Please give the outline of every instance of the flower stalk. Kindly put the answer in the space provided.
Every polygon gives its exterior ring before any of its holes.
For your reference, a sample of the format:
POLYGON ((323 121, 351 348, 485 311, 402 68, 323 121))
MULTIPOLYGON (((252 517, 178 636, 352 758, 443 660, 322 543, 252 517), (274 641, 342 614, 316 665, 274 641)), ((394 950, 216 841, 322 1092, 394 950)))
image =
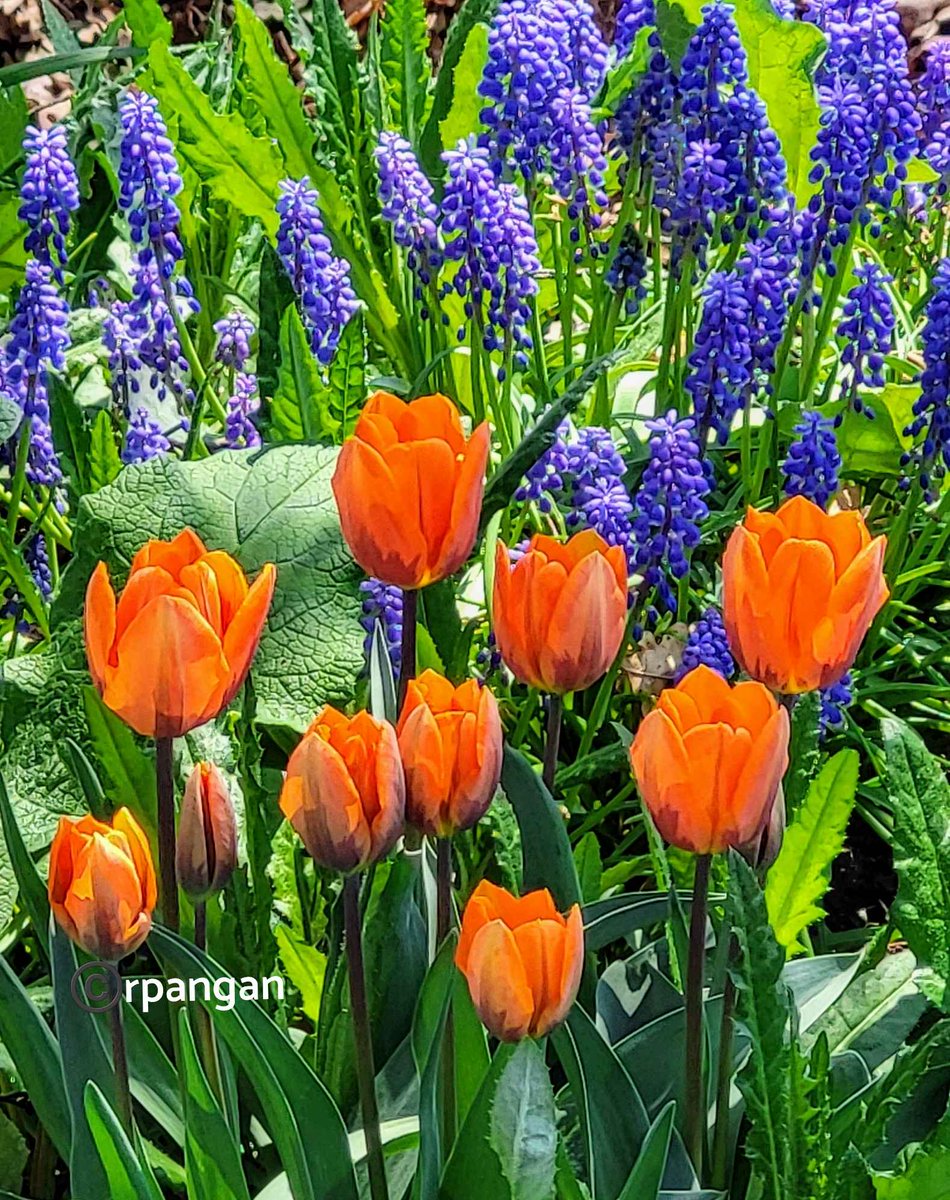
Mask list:
POLYGON ((686 1020, 686 1079, 684 1130, 684 1139, 687 1151, 698 1174, 702 1172, 704 1144, 703 984, 705 952, 706 923, 711 854, 697 856, 690 925, 685 1004, 686 1020))

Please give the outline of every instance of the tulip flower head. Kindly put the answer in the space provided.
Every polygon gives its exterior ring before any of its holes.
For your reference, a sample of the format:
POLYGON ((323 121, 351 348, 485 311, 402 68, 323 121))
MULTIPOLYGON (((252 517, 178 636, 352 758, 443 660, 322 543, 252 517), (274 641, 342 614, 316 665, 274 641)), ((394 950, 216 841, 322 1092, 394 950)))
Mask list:
POLYGON ((871 623, 890 594, 882 571, 887 539, 883 535, 872 539, 861 514, 855 510, 829 514, 803 496, 794 496, 772 514, 749 509, 744 522, 732 533, 723 559, 723 615, 733 653, 747 673, 780 693, 797 694, 834 685, 850 669, 871 623))
POLYGON ((467 981, 474 1006, 489 1033, 503 1041, 517 1041, 529 1036, 539 1038, 565 1019, 577 995, 583 964, 583 925, 579 906, 575 904, 565 918, 557 910, 548 889, 540 889, 519 898, 484 879, 474 891, 464 911, 455 962, 467 981))
POLYGON ((133 558, 127 582, 117 601, 105 562, 98 563, 87 588, 84 615, 85 642, 90 674, 105 704, 139 734, 159 738, 180 736, 213 718, 227 706, 242 686, 260 638, 274 589, 275 567, 268 563, 250 587, 239 564, 225 552, 207 550, 195 532, 185 529, 171 541, 149 540, 133 558))
POLYGON ((395 731, 389 723, 377 720, 364 710, 349 718, 328 705, 321 710, 290 757, 280 800, 281 810, 296 830, 313 859, 320 865, 343 873, 360 870, 386 855, 403 831, 405 807, 405 782, 395 731))
POLYGON ((409 682, 397 730, 399 746, 405 772, 407 820, 431 836, 447 836, 473 826, 485 812, 499 783, 502 757, 502 732, 498 706, 492 691, 470 679, 457 688, 433 670, 428 670, 409 682))
POLYGON ((237 864, 237 830, 235 812, 222 774, 213 763, 198 762, 188 778, 182 800, 176 846, 176 871, 178 883, 194 902, 200 902, 225 888, 237 864))
POLYGON ((622 546, 609 546, 594 530, 578 532, 565 543, 545 535, 534 535, 523 557, 512 565, 504 542, 497 545, 492 612, 493 627, 499 651, 514 675, 524 683, 558 694, 585 689, 604 675, 620 650, 627 618, 627 564, 622 546))
POLYGON ((662 836, 674 846, 702 855, 722 852, 729 847, 744 848, 757 839, 768 823, 788 761, 789 715, 764 685, 751 680, 731 686, 715 671, 703 664, 687 674, 676 686, 662 691, 655 709, 642 720, 630 750, 633 770, 642 798, 662 836))
POLYGON ((387 584, 415 590, 453 574, 469 558, 477 533, 489 447, 489 428, 484 422, 466 440, 456 407, 443 395, 430 395, 407 403, 390 394, 376 391, 363 407, 352 436, 343 445, 332 482, 344 537, 357 563, 370 575, 387 584))
POLYGON ((98 960, 117 961, 137 949, 149 934, 157 895, 156 879, 148 843, 144 833, 126 807, 117 811, 111 824, 99 821, 90 815, 79 818, 61 818, 50 850, 48 888, 50 907, 58 924, 76 944, 98 960))

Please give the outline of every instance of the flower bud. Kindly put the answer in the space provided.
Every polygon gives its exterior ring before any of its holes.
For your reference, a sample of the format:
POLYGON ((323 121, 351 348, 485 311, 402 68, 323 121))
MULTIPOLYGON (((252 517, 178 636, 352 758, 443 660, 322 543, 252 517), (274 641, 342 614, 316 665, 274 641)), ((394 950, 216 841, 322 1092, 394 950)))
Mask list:
POLYGON ((237 833, 235 813, 223 776, 214 764, 200 761, 192 770, 186 785, 181 806, 176 851, 176 870, 179 885, 193 901, 200 902, 225 888, 237 864, 237 833))

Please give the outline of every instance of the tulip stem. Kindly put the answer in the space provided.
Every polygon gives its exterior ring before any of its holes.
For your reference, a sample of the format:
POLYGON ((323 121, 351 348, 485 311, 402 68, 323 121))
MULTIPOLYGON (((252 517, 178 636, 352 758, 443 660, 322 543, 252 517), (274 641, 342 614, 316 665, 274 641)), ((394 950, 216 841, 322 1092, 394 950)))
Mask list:
POLYGON ((697 857, 691 911, 685 1004, 686 1036, 684 1142, 698 1176, 702 1174, 704 1134, 703 1035, 703 985, 705 950, 707 904, 711 859, 710 854, 697 857))
MULTIPOLYGON (((442 1102, 444 1147, 446 1155, 454 1142, 456 1131, 456 1114, 454 1025, 451 1004, 446 1015, 443 1035, 441 1071, 442 1077, 442 1102)), ((440 947, 451 930, 452 922, 452 843, 450 837, 437 838, 437 900, 436 943, 440 947)))
POLYGON ((109 1010, 117 1105, 118 1109, 117 1114, 124 1130, 131 1140, 133 1131, 131 1099, 121 998, 109 1010))
POLYGON ((716 1114, 712 1156, 712 1188, 725 1191, 727 1179, 728 1142, 729 1138, 730 1097, 733 1063, 734 1012, 736 997, 735 984, 727 970, 724 992, 719 1048, 716 1101, 716 1114))
POLYGON ((365 981, 362 942, 358 875, 348 875, 343 882, 344 928, 359 1089, 371 1195, 373 1200, 389 1200, 375 1088, 375 1069, 365 981))
POLYGON ((207 910, 205 901, 200 901, 195 903, 194 908, 194 943, 197 949, 205 952, 207 941, 207 910))
POLYGON ((542 779, 549 792, 553 795, 554 783, 557 764, 562 722, 563 706, 563 699, 560 695, 551 693, 548 698, 548 709, 547 726, 542 775, 542 779))
POLYGON ((416 643, 418 600, 418 589, 403 589, 402 631, 401 640, 400 672, 398 692, 398 709, 401 711, 409 681, 416 675, 416 643))
POLYGON ((156 740, 156 762, 158 829, 158 852, 162 910, 165 925, 174 932, 179 931, 179 913, 175 859, 176 853, 174 781, 173 772, 173 738, 159 736, 156 740))
POLYGON ((437 892, 436 929, 436 944, 440 946, 448 934, 451 926, 452 877, 451 838, 441 837, 436 840, 437 892))

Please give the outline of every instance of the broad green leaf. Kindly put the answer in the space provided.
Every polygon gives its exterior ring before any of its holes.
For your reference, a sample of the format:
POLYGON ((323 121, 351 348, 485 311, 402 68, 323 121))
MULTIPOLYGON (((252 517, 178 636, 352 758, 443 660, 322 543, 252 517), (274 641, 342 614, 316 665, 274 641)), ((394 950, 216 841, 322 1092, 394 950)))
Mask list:
POLYGON ((301 1006, 304 1012, 316 1026, 319 1020, 320 1006, 327 963, 326 956, 305 942, 284 925, 278 925, 275 932, 281 965, 286 976, 301 994, 301 1006))
POLYGON ((187 1010, 183 1008, 178 1011, 180 1066, 184 1086, 186 1124, 185 1161, 189 1200, 250 1200, 242 1165, 240 1149, 211 1089, 198 1055, 187 1010))
POLYGON ((134 42, 140 46, 147 47, 154 42, 171 45, 173 33, 171 25, 164 15, 158 0, 123 0, 122 10, 125 21, 132 33, 134 42))
POLYGON ((258 298, 259 323, 258 378, 261 396, 265 398, 265 403, 273 397, 277 389, 280 358, 280 336, 283 318, 288 307, 294 304, 294 295, 292 283, 274 247, 267 241, 262 248, 258 298))
POLYGON ((324 120, 334 123, 340 144, 348 146, 353 135, 358 103, 359 80, 358 63, 358 45, 355 33, 346 23, 340 5, 334 0, 314 0, 310 10, 313 47, 307 58, 308 74, 315 83, 324 120))
POLYGON ((650 1128, 644 1140, 643 1146, 619 1200, 656 1200, 662 1181, 671 1139, 676 1105, 671 1102, 660 1113, 650 1128))
POLYGON ((905 434, 904 429, 913 421, 913 406, 921 393, 920 384, 899 384, 890 382, 880 391, 862 393, 862 399, 875 412, 875 420, 869 420, 862 414, 856 414, 851 406, 827 406, 825 410, 831 415, 840 415, 842 424, 836 433, 844 470, 856 474, 900 476, 903 472, 901 457, 912 445, 913 439, 905 434))
POLYGON ((20 222, 17 214, 21 203, 16 193, 9 193, 0 198, 0 289, 7 291, 13 285, 22 281, 23 271, 27 256, 22 242, 27 231, 26 225, 20 222))
MULTIPOLYGON (((770 124, 778 137, 788 169, 788 185, 800 205, 804 205, 816 189, 808 177, 812 165, 810 153, 817 140, 820 110, 812 77, 814 68, 827 45, 824 35, 815 24, 780 18, 769 0, 743 0, 735 9, 735 19, 748 60, 749 82, 765 104, 770 124)), ((671 0, 671 4, 679 7, 693 26, 699 26, 704 0, 671 0)))
MULTIPOLYGON (((0 88, 0 174, 5 174, 22 158, 22 140, 29 117, 24 91, 19 87, 7 89, 0 88)), ((7 204, 13 201, 12 207, 19 207, 19 198, 12 194, 6 197, 7 204)), ((5 228, 4 220, 0 219, 0 227, 5 228)), ((0 252, 0 259, 6 257, 0 252)))
POLYGON ((484 103, 477 90, 483 74, 488 55, 488 27, 478 23, 472 28, 454 73, 454 89, 451 104, 439 125, 440 140, 446 149, 454 149, 458 141, 477 131, 480 125, 479 114, 484 103))
POLYGON ((276 231, 278 221, 275 207, 279 193, 278 184, 283 175, 283 164, 279 152, 269 140, 254 136, 238 112, 216 113, 208 98, 164 45, 154 42, 149 51, 148 71, 141 79, 142 87, 156 96, 164 116, 177 126, 176 154, 191 168, 214 197, 243 215, 260 220, 270 235, 276 231))
POLYGON ((601 110, 608 116, 614 116, 620 104, 628 95, 648 68, 653 52, 650 46, 650 41, 655 32, 654 26, 644 26, 638 29, 634 43, 626 55, 609 69, 600 92, 594 103, 595 109, 601 110))
POLYGON ((602 864, 598 840, 594 831, 589 831, 574 849, 573 855, 582 897, 586 904, 596 901, 601 895, 602 864))
POLYGON ((8 395, 3 392, 0 396, 0 441, 5 442, 12 438, 21 424, 23 417, 23 409, 8 395))
POLYGON ((104 790, 113 808, 127 807, 151 837, 157 829, 157 810, 155 764, 154 756, 147 753, 126 724, 105 706, 93 685, 83 688, 84 711, 93 753, 100 767, 104 790))
POLYGON ((842 750, 828 761, 812 784, 802 805, 786 830, 779 856, 768 873, 765 894, 770 922, 779 944, 790 954, 801 947, 799 939, 803 931, 825 915, 821 902, 828 888, 832 862, 842 849, 848 822, 854 803, 858 779, 859 757, 855 750, 842 750))
POLYGON ((90 431, 89 464, 90 490, 97 491, 114 481, 122 469, 122 464, 116 444, 111 418, 106 410, 100 410, 90 431))
POLYGON ((898 892, 891 914, 918 959, 932 968, 939 982, 928 990, 945 1011, 950 1010, 950 786, 942 765, 931 755, 917 733, 896 718, 887 718, 883 723, 888 795, 896 817, 893 839, 895 869, 898 875, 898 892))
POLYGON ((445 1200, 473 1200, 490 1195, 494 1200, 548 1200, 553 1191, 557 1134, 553 1091, 540 1046, 529 1038, 514 1045, 502 1045, 496 1052, 491 1067, 461 1129, 445 1171, 439 1194, 445 1200))
POLYGON ((456 937, 453 932, 442 946, 427 974, 420 991, 414 1015, 411 1037, 412 1052, 420 1084, 419 1104, 420 1138, 418 1164, 412 1191, 412 1200, 441 1200, 440 1184, 444 1151, 440 1126, 441 1112, 438 1100, 440 1063, 445 1023, 457 974, 454 959, 456 937))
POLYGON ((236 0, 234 28, 238 37, 239 62, 236 77, 244 111, 253 113, 275 145, 283 159, 286 174, 298 178, 309 175, 314 168, 313 147, 316 135, 302 108, 303 93, 294 85, 285 63, 279 60, 274 50, 270 32, 244 0, 236 0))
POLYGON ((79 48, 78 39, 63 15, 50 0, 42 0, 41 6, 43 14, 43 22, 50 37, 54 50, 58 53, 71 53, 79 48))
POLYGON ((584 932, 586 949, 591 952, 601 950, 615 940, 628 937, 640 930, 665 921, 670 913, 669 893, 645 892, 608 898, 584 906, 584 932))
POLYGON ((927 1150, 922 1150, 913 1155, 906 1172, 896 1177, 881 1173, 875 1174, 873 1181, 877 1200, 950 1200, 950 1144, 927 1150))
MULTIPOLYGON (((96 1083, 91 1079, 85 1084, 84 1095, 85 1114, 108 1182, 108 1194, 111 1200, 162 1200, 162 1193, 144 1154, 134 1148, 111 1106, 96 1083)), ((75 1194, 77 1186, 74 1176, 71 1180, 75 1194)))
POLYGON ((280 356, 277 388, 269 408, 269 427, 273 441, 298 441, 315 442, 332 438, 335 432, 329 419, 327 390, 324 385, 307 334, 295 305, 290 305, 284 310, 280 331, 280 356))
POLYGON ((37 937, 46 950, 50 911, 47 890, 24 843, 3 777, 0 774, 0 821, 6 852, 9 857, 21 908, 29 917, 37 937))
POLYGON ((417 143, 425 104, 427 84, 430 73, 428 54, 428 35, 424 0, 388 0, 382 22, 381 57, 382 72, 386 83, 393 120, 413 146, 417 143))
MULTIPOLYGON (((0 1112, 0 1188, 19 1187, 29 1155, 25 1140, 15 1124, 4 1114, 0 1112)), ((0 1198, 4 1193, 0 1192, 0 1198)))
POLYGON ((86 580, 98 558, 106 559, 120 584, 136 550, 149 537, 169 538, 188 525, 211 547, 233 554, 252 577, 270 560, 278 565, 275 596, 251 671, 259 722, 303 730, 324 702, 348 703, 363 660, 358 587, 359 574, 342 543, 330 483, 336 452, 309 446, 278 446, 257 454, 227 450, 196 463, 157 458, 121 474, 114 484, 82 501, 75 531, 79 552, 64 577, 60 600, 65 609, 78 608, 86 580))

